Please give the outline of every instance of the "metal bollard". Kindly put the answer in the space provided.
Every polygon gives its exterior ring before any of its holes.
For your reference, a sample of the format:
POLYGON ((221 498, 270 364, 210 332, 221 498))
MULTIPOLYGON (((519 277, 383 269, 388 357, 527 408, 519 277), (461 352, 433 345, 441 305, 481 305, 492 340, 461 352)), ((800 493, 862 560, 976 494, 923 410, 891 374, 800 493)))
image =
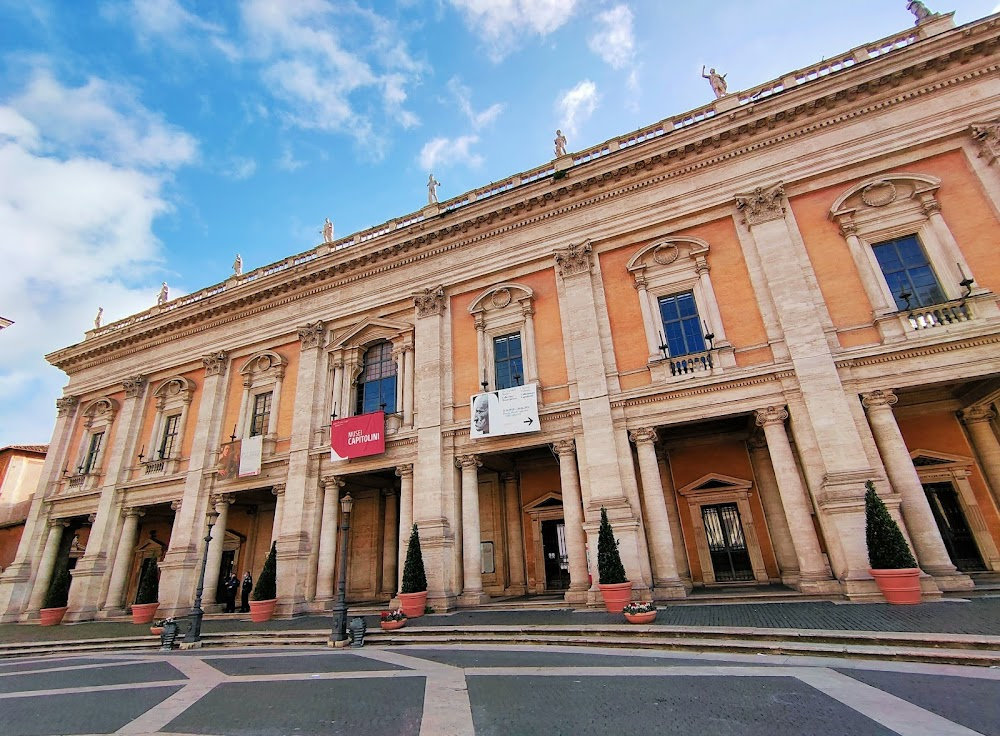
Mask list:
POLYGON ((160 636, 161 640, 161 644, 160 651, 168 652, 177 647, 176 640, 179 634, 179 627, 176 621, 172 619, 167 619, 163 625, 163 631, 160 636))
POLYGON ((351 640, 351 648, 362 648, 366 630, 366 624, 362 618, 356 617, 350 621, 349 628, 349 636, 351 640))

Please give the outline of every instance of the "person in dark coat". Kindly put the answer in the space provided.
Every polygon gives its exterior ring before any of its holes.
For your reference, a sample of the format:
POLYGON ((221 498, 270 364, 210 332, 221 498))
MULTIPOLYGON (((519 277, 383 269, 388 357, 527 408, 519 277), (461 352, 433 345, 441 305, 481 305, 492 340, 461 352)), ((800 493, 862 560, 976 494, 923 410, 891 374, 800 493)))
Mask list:
POLYGON ((251 574, 247 571, 244 576, 242 581, 241 596, 241 602, 240 613, 246 613, 250 611, 249 603, 249 599, 253 586, 251 574))
POLYGON ((224 584, 226 598, 225 613, 231 613, 236 612, 235 603, 236 595, 240 585, 235 573, 231 573, 224 584))

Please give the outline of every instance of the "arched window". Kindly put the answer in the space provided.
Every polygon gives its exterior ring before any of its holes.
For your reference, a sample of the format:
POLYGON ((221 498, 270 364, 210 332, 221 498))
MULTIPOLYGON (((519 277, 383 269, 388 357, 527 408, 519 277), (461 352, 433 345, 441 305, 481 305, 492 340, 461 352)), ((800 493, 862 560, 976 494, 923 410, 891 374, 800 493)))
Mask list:
POLYGON ((382 410, 393 414, 396 410, 396 384, 397 376, 396 363, 392 355, 392 343, 385 341, 376 344, 368 348, 364 355, 362 370, 358 378, 356 397, 355 415, 382 410))

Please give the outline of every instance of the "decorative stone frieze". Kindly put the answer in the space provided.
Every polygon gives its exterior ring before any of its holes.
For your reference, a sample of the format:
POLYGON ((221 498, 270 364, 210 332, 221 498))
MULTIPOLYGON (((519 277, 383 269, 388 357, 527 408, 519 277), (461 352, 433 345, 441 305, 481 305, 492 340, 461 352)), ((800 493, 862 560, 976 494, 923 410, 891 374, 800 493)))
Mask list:
POLYGON ((425 317, 442 314, 444 309, 445 301, 445 293, 442 285, 435 288, 426 288, 421 292, 417 292, 413 294, 414 302, 417 312, 417 317, 425 317))
POLYGON ((588 240, 582 244, 572 244, 567 248, 557 250, 553 255, 563 277, 589 272, 591 267, 591 259, 592 247, 588 240))
POLYGON ((225 372, 228 355, 225 351, 220 351, 211 355, 203 356, 201 360, 205 368, 206 376, 221 376, 225 372))
POLYGON ((123 387, 127 398, 139 398, 144 390, 146 383, 146 379, 144 376, 138 375, 125 379, 123 382, 123 387))
POLYGON ((993 122, 991 123, 977 124, 972 126, 971 130, 973 137, 977 143, 979 148, 979 158, 987 158, 987 164, 992 165, 1000 155, 1000 122, 993 122))
POLYGON ((70 415, 75 409, 78 404, 78 398, 71 396, 67 396, 56 399, 57 415, 61 417, 70 415))
POLYGON ((771 406, 764 409, 755 410, 755 422, 758 427, 764 427, 771 424, 782 424, 790 415, 784 407, 777 407, 771 406))
POLYGON ((298 328, 298 335, 301 342, 302 349, 311 349, 318 348, 322 343, 326 332, 325 323, 321 320, 312 323, 308 323, 304 326, 298 328))
POLYGON ((996 412, 988 405, 980 405, 967 408, 959 412, 961 419, 966 425, 985 422, 989 422, 996 417, 996 412))
POLYGON ((757 187, 752 194, 737 196, 736 201, 737 208, 743 215, 745 225, 752 227, 772 220, 783 219, 785 211, 783 201, 785 194, 782 184, 778 184, 768 189, 757 187))
POLYGON ((869 409, 883 407, 891 407, 898 402, 898 397, 890 390, 883 390, 879 389, 868 393, 862 394, 862 401, 864 408, 869 409))

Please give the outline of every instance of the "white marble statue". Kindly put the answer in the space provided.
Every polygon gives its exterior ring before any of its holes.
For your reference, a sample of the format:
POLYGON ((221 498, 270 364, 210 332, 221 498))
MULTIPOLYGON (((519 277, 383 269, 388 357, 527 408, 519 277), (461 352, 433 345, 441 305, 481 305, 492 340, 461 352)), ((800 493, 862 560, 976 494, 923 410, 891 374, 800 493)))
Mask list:
POLYGON ((102 324, 104 311, 103 307, 99 307, 98 312, 94 320, 94 325, 95 329, 101 328, 102 324))
POLYGON ((235 276, 241 276, 243 272, 243 260, 238 252, 232 266, 235 276))
POLYGON ((567 155, 567 138, 557 128, 556 137, 554 141, 555 156, 558 158, 567 155))
POLYGON ((705 73, 705 67, 703 64, 702 73, 703 78, 708 79, 717 98, 723 98, 727 93, 727 83, 725 80, 726 75, 721 75, 717 73, 715 68, 711 68, 708 74, 705 73))
POLYGON ((933 14, 921 0, 908 0, 907 8, 916 18, 916 23, 919 24, 933 14))
POLYGON ((429 176, 427 184, 428 196, 428 204, 435 204, 439 202, 437 194, 437 187, 441 185, 434 177, 433 172, 429 176))
POLYGON ((157 304, 160 305, 165 304, 169 299, 169 289, 167 283, 164 281, 161 286, 161 288, 157 297, 157 304))
POLYGON ((323 242, 326 243, 332 243, 334 239, 334 227, 329 218, 325 218, 325 222, 322 230, 323 242))

